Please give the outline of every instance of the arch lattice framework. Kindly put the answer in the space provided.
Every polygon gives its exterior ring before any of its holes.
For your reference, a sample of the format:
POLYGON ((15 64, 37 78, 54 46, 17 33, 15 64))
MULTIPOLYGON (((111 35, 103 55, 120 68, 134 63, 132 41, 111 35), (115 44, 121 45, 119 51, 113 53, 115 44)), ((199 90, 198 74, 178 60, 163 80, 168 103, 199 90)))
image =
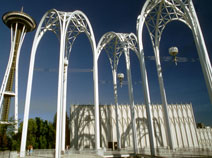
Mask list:
POLYGON ((99 122, 99 112, 98 75, 97 58, 96 47, 96 43, 92 27, 88 19, 84 13, 80 11, 68 12, 63 12, 53 9, 46 12, 41 20, 36 33, 33 43, 31 54, 29 73, 28 80, 26 99, 25 107, 23 128, 21 144, 21 157, 25 156, 26 141, 27 135, 28 120, 29 114, 29 109, 31 93, 33 73, 36 51, 39 43, 45 32, 50 31, 56 34, 56 35, 60 41, 60 49, 58 83, 57 111, 56 144, 56 148, 55 157, 58 158, 60 157, 61 151, 65 151, 65 133, 66 99, 67 80, 68 68, 68 61, 71 51, 73 45, 75 40, 80 33, 85 33, 89 40, 92 48, 93 54, 93 67, 94 89, 94 93, 95 115, 95 130, 96 136, 95 134, 96 149, 100 149, 99 122))
POLYGON ((135 120, 134 104, 133 93, 132 81, 130 63, 130 58, 129 51, 131 50, 135 52, 139 59, 139 55, 137 47, 137 37, 132 33, 129 34, 123 33, 107 32, 109 33, 104 34, 100 40, 97 47, 98 59, 100 55, 103 49, 104 49, 107 54, 111 66, 113 79, 114 93, 115 106, 116 122, 116 128, 117 136, 118 148, 121 149, 121 144, 118 120, 119 120, 118 115, 119 117, 118 110, 118 104, 117 83, 117 69, 121 55, 124 53, 126 62, 127 75, 128 83, 128 88, 130 104, 131 116, 131 123, 133 134, 133 140, 134 152, 136 153, 138 152, 137 141, 136 127, 135 120))
MULTIPOLYGON (((186 24, 192 31, 195 42, 200 60, 201 65, 205 80, 208 90, 209 96, 212 103, 212 72, 210 60, 208 56, 207 50, 205 44, 203 36, 197 16, 195 10, 192 0, 147 0, 142 10, 137 22, 137 32, 138 36, 139 50, 141 54, 143 60, 144 56, 142 37, 142 32, 145 23, 147 28, 150 35, 155 55, 157 70, 160 88, 161 97, 163 106, 166 123, 166 130, 169 147, 173 149, 173 143, 170 126, 168 114, 166 94, 165 92, 164 85, 161 68, 159 48, 161 38, 163 31, 168 23, 177 20, 182 22, 186 24)), ((148 82, 146 79, 146 84, 148 87, 148 82)), ((153 144, 151 148, 155 148, 153 144)), ((149 95, 147 93, 147 98, 149 95)), ((144 69, 141 71, 145 71, 144 69)))

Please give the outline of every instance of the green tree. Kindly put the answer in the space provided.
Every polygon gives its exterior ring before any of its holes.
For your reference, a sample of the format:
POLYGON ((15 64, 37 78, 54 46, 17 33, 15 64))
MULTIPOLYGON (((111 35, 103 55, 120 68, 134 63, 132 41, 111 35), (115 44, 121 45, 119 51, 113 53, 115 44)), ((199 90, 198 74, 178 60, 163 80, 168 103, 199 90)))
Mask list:
POLYGON ((36 137, 36 133, 38 129, 38 126, 35 120, 33 119, 29 119, 28 121, 28 125, 27 140, 27 144, 26 142, 27 147, 30 145, 34 146, 32 147, 34 148, 38 148, 38 143, 36 137))
MULTIPOLYGON (((34 149, 51 149, 55 148, 56 125, 56 115, 55 115, 53 123, 46 120, 42 120, 41 118, 37 117, 33 119, 32 118, 28 120, 28 130, 26 146, 32 145, 34 149)), ((18 132, 16 135, 14 132, 14 127, 15 126, 1 125, 0 130, 0 150, 15 150, 19 151, 20 149, 21 138, 22 132, 23 123, 22 121, 19 125, 18 132)), ((67 124, 66 129, 66 139, 67 141, 66 145, 69 144, 70 136, 69 127, 67 124)), ((68 115, 66 118, 68 124, 69 120, 68 115)))
POLYGON ((11 150, 16 150, 20 148, 20 140, 21 136, 20 129, 18 133, 14 133, 15 129, 15 126, 13 125, 9 125, 7 128, 7 132, 6 132, 8 139, 8 149, 11 150))
POLYGON ((48 127, 48 133, 47 138, 48 142, 47 147, 48 149, 52 149, 55 148, 55 143, 56 131, 54 126, 53 123, 49 122, 48 127))
MULTIPOLYGON (((65 133, 66 137, 65 135, 65 146, 68 146, 66 145, 70 146, 70 117, 69 119, 67 112, 66 114, 66 125, 65 129, 66 127, 65 131, 66 129, 65 133)), ((57 112, 54 117, 53 125, 56 131, 56 124, 57 116, 57 112)))
MULTIPOLYGON (((11 150, 12 148, 12 140, 14 134, 15 136, 14 129, 14 125, 7 125, 1 124, 0 127, 0 150, 11 150)), ((9 118, 9 122, 13 122, 15 120, 12 118, 13 117, 9 118)))

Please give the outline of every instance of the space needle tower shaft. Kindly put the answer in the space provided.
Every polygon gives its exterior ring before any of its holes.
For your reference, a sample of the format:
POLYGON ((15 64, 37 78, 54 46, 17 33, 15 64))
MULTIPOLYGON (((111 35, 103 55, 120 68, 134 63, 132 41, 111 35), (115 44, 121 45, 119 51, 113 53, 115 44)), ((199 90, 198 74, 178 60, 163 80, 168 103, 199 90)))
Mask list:
POLYGON ((27 14, 21 11, 14 11, 12 12, 8 12, 3 15, 2 19, 5 25, 11 29, 11 46, 8 64, 6 70, 2 83, 0 91, 0 114, 1 124, 8 124, 12 123, 16 124, 15 129, 17 133, 18 111, 18 70, 19 60, 20 50, 26 33, 34 30, 36 26, 36 24, 34 20, 27 14), (15 98, 14 102, 15 106, 14 111, 14 122, 8 122, 9 110, 10 110, 11 98, 15 98))

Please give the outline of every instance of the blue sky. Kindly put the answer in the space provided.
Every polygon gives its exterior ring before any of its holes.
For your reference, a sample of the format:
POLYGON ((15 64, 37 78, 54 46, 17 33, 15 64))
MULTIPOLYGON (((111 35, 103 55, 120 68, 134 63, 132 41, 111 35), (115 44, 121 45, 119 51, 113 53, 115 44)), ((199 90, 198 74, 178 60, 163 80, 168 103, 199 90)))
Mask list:
MULTIPOLYGON (((197 54, 191 31, 183 23, 177 22, 169 23, 163 34, 160 48, 163 73, 168 103, 192 103, 196 120, 196 122, 201 122, 212 125, 212 106, 209 100, 206 87, 197 54), (166 60, 168 55, 168 48, 172 46, 177 46, 179 49, 179 54, 180 60, 177 67, 173 62, 166 60)), ((2 0, 0 3, 0 16, 9 11, 20 10, 23 5, 25 12, 33 17, 38 25, 44 13, 50 9, 54 8, 61 11, 69 11, 80 10, 84 12, 90 21, 93 28, 97 44, 103 34, 110 31, 125 33, 136 32, 136 20, 144 4, 144 0, 75 0, 38 0, 34 1, 24 0, 2 0)), ((58 70, 59 50, 59 43, 55 35, 48 31, 43 38, 40 43, 37 51, 33 84, 30 113, 30 117, 34 117, 38 116, 44 119, 52 120, 56 111, 58 70)), ((68 89, 67 108, 72 104, 93 104, 93 82, 91 68, 92 70, 92 54, 89 42, 85 35, 81 34, 74 43, 69 62, 68 89)), ((24 109, 30 54, 35 31, 27 33, 21 50, 19 72, 19 116, 22 120, 24 109)), ((109 104, 114 103, 113 95, 112 76, 110 64, 104 51, 99 58, 99 78, 100 82, 99 86, 100 100, 100 104, 109 104)), ((144 48, 146 59, 146 64, 149 81, 151 99, 152 103, 159 104, 161 103, 159 88, 156 70, 155 61, 152 60, 153 52, 149 36, 146 29, 144 29, 144 48)), ((210 58, 212 55, 212 21, 211 0, 193 0, 197 10, 197 14, 202 28, 210 58)), ((9 56, 10 44, 10 31, 0 20, 0 45, 1 49, 0 56, 0 82, 1 84, 9 56)), ((131 64, 135 103, 139 104, 144 103, 144 98, 142 90, 140 70, 138 60, 133 52, 131 54, 131 64)), ((127 83, 122 88, 118 87, 119 104, 129 104, 127 83)), ((121 57, 118 72, 123 72, 126 77, 125 62, 124 57, 121 57)), ((11 107, 11 112, 13 111, 13 107, 11 107)))

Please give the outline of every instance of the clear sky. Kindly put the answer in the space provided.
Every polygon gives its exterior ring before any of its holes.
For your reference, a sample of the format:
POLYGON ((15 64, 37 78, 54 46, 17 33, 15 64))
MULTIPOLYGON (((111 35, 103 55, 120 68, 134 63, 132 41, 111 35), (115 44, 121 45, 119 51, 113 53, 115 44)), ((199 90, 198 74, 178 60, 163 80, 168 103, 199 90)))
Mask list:
MULTIPOLYGON (((163 73, 168 103, 192 103, 196 120, 196 122, 202 122, 208 125, 212 125, 212 110, 198 57, 191 30, 181 22, 173 22, 168 24, 163 34, 160 48, 163 73), (179 62, 177 66, 169 60, 167 62, 168 48, 176 45, 179 49, 179 62)), ((125 33, 136 32, 136 20, 141 11, 145 0, 49 0, 2 0, 0 3, 0 16, 9 11, 20 10, 23 5, 25 12, 32 16, 38 25, 44 13, 53 8, 62 11, 69 11, 80 10, 84 12, 90 21, 93 28, 97 44, 103 34, 110 31, 125 33)), ((37 51, 33 84, 30 113, 30 117, 34 117, 38 116, 44 119, 52 120, 56 111, 57 93, 59 43, 56 37, 52 32, 47 32, 40 43, 37 51)), ((93 90, 92 67, 92 54, 89 42, 85 35, 81 34, 74 44, 69 63, 67 108, 72 104, 93 104, 93 90)), ((31 49, 35 31, 27 33, 21 50, 19 72, 19 116, 22 120, 24 108, 30 56, 31 49)), ((113 95, 112 76, 109 61, 104 51, 99 58, 99 82, 100 104, 109 104, 114 103, 113 95)), ((156 70, 155 61, 151 59, 154 54, 152 48, 149 36, 146 29, 144 29, 144 46, 151 98, 152 103, 161 104, 159 88, 156 70)), ((212 55, 212 21, 211 0, 193 0, 205 39, 210 58, 212 55)), ((8 60, 10 48, 10 31, 0 20, 0 45, 1 49, 0 56, 0 82, 1 84, 8 60)), ((140 70, 138 61, 133 51, 131 54, 131 64, 135 103, 141 104, 145 102, 142 90, 140 70)), ((119 104, 129 104, 127 83, 122 88, 118 87, 119 104)), ((118 72, 122 72, 126 75, 125 62, 123 57, 121 57, 118 72)), ((14 107, 12 105, 11 113, 14 107)))

